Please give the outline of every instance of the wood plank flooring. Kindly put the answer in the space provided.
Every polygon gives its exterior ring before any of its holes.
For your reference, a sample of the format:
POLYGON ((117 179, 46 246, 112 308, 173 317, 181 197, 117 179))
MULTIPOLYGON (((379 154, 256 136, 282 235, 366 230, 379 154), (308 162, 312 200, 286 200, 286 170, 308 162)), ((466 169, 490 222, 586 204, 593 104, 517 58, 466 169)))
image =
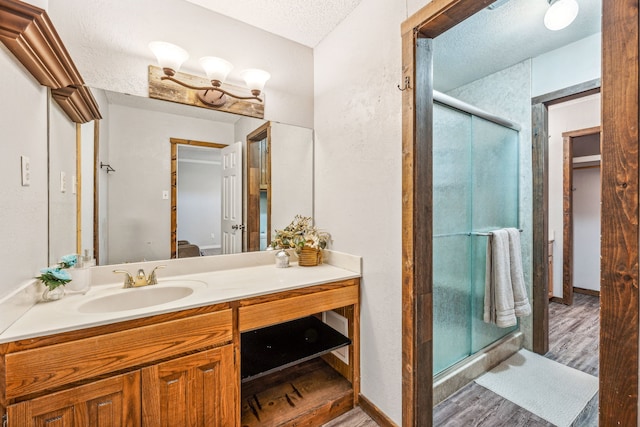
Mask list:
MULTIPOLYGON (((571 307, 556 303, 550 303, 550 334, 549 339, 550 351, 544 356, 592 375, 598 376, 599 330, 599 297, 575 293, 574 303, 571 307)), ((472 382, 434 408, 434 427, 552 427, 553 425, 496 394, 472 382)), ((325 425, 324 427, 374 427, 378 425, 358 407, 325 425)), ((573 424, 574 427, 584 427, 597 426, 598 398, 597 393, 573 424)))

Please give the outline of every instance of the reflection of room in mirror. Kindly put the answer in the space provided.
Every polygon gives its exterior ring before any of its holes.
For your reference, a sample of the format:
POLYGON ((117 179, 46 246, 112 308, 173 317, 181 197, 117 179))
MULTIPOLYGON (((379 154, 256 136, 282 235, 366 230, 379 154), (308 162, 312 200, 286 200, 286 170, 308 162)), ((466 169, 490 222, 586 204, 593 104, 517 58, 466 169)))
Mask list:
MULTIPOLYGON (((267 123, 263 120, 146 98, 92 89, 104 117, 100 122, 99 161, 112 165, 116 172, 108 174, 102 170, 97 172, 99 205, 98 226, 100 265, 171 258, 172 246, 178 248, 178 240, 198 247, 191 254, 210 255, 219 253, 223 232, 214 224, 215 218, 220 216, 221 203, 191 199, 187 204, 189 211, 177 204, 177 233, 171 236, 171 199, 163 199, 163 193, 171 192, 171 139, 190 141, 205 141, 225 146, 240 141, 243 147, 242 162, 246 163, 247 155, 246 149, 248 135, 267 123), (209 212, 206 219, 193 219, 203 212, 209 212), (203 225, 199 231, 192 231, 199 225, 203 225)), ((274 122, 268 122, 271 129, 271 222, 270 231, 286 226, 295 214, 312 215, 313 130, 274 122)), ((205 162, 217 161, 184 156, 182 145, 177 170, 177 179, 199 185, 209 178, 198 179, 192 171, 204 168, 205 162)), ((242 188, 242 220, 236 224, 240 227, 247 225, 247 185, 242 188)), ((243 240, 240 246, 247 250, 247 233, 240 228, 238 232, 243 240)), ((178 187, 178 200, 190 197, 187 192, 178 187)), ((263 246, 268 245, 267 228, 262 226, 263 246)), ((261 206, 270 205, 263 197, 261 206)))

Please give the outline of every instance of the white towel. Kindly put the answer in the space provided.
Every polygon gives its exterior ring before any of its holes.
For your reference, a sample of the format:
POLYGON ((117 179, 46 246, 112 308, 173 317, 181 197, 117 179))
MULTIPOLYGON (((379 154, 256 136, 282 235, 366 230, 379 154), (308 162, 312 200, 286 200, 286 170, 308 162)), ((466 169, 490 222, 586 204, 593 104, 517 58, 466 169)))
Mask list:
POLYGON ((488 323, 494 323, 499 327, 511 327, 517 324, 516 317, 530 315, 531 309, 527 296, 522 267, 521 253, 519 235, 519 229, 502 229, 493 231, 487 243, 484 308, 484 321, 488 323))
POLYGON ((506 228, 509 238, 510 267, 511 277, 511 281, 513 292, 515 316, 520 317, 531 315, 531 307, 528 299, 523 272, 521 251, 520 238, 520 231, 514 228, 506 228))

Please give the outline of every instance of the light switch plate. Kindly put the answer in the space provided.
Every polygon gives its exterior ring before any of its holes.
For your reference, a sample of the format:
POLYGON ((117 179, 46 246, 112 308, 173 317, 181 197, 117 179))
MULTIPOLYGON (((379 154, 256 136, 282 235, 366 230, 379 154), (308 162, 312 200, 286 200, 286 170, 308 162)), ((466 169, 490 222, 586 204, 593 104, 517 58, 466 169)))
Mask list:
POLYGON ((72 194, 76 194, 77 192, 77 183, 76 176, 72 176, 72 194))
POLYGON ((63 171, 61 171, 60 174, 60 190, 62 193, 66 192, 66 173, 63 171))
POLYGON ((169 198, 169 192, 166 190, 165 189, 162 193, 162 199, 164 200, 168 200, 169 198))
POLYGON ((30 161, 29 157, 25 156, 21 156, 21 185, 24 186, 29 186, 30 184, 30 161))

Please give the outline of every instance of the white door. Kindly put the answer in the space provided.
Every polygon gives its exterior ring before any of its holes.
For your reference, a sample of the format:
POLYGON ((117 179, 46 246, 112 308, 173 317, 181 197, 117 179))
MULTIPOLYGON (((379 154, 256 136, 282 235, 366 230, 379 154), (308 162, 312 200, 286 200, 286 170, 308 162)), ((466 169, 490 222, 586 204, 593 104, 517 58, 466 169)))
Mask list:
POLYGON ((242 142, 237 142, 222 149, 222 231, 222 253, 226 254, 242 252, 242 241, 244 226, 242 223, 243 218, 242 205, 242 142))

